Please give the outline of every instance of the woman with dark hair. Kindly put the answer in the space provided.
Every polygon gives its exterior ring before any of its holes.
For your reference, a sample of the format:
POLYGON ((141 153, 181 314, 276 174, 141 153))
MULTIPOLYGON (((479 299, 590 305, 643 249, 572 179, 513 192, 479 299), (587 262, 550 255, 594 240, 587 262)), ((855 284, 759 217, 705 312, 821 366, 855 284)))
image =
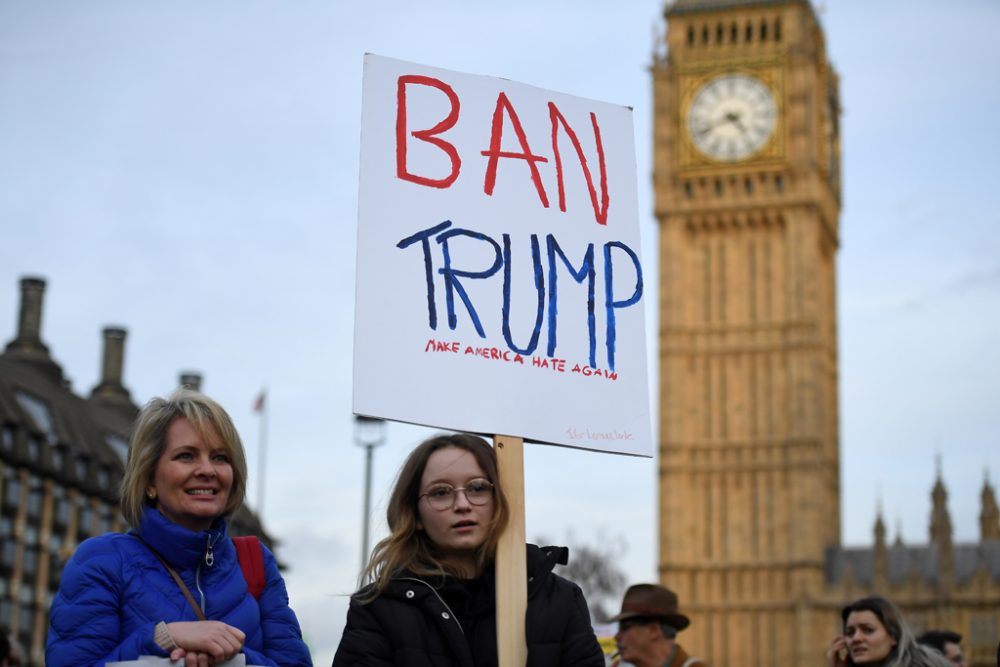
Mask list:
POLYGON ((949 663, 942 655, 917 643, 911 630, 897 607, 887 599, 874 596, 859 599, 844 607, 841 612, 844 633, 834 638, 827 653, 827 667, 844 667, 852 665, 864 665, 874 667, 949 667, 949 663))
MULTIPOLYGON (((345 630, 333 663, 334 667, 377 667, 400 664, 409 667, 491 667, 497 665, 494 564, 497 543, 509 517, 508 501, 499 483, 495 452, 483 438, 465 434, 435 436, 419 445, 408 457, 399 474, 386 511, 390 535, 376 545, 361 578, 363 587, 352 596, 345 630)), ((566 563, 566 548, 527 546, 528 602, 525 624, 529 666, 603 667, 605 661, 592 629, 586 603, 578 586, 551 572, 557 563, 566 563)))
POLYGON ((111 533, 83 541, 63 571, 59 590, 52 603, 45 661, 47 667, 103 666, 108 662, 134 660, 145 654, 184 661, 185 667, 207 667, 243 653, 248 664, 276 667, 311 667, 311 660, 273 555, 261 544, 264 589, 255 600, 241 568, 234 543, 227 533, 227 519, 242 504, 246 487, 247 469, 243 447, 230 417, 218 403, 199 393, 182 388, 166 399, 154 398, 139 413, 132 435, 121 488, 122 515, 133 528, 128 534, 111 533))

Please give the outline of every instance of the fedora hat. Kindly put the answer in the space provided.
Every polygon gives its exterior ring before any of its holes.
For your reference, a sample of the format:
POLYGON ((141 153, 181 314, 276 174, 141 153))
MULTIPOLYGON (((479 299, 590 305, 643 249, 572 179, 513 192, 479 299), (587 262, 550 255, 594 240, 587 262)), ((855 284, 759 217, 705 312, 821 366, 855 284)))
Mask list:
POLYGON ((610 622, 621 621, 626 619, 640 617, 657 619, 661 620, 679 631, 685 629, 690 623, 689 618, 678 612, 678 596, 672 591, 662 586, 651 584, 638 584, 630 587, 626 592, 622 603, 621 612, 607 621, 610 622))

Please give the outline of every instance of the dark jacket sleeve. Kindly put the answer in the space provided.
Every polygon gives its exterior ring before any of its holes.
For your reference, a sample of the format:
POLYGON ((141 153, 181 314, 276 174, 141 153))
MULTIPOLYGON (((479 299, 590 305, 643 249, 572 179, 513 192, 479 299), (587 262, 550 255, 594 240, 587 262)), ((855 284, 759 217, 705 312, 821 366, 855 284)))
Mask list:
POLYGON ((566 592, 570 597, 570 616, 566 626, 562 644, 563 645, 561 667, 604 667, 605 663, 604 656, 592 627, 587 603, 579 586, 571 582, 563 580, 572 589, 566 592))
POLYGON ((247 663, 272 667, 311 667, 312 663, 308 648, 302 638, 301 631, 296 615, 290 607, 286 587, 273 554, 261 544, 263 550, 266 582, 265 587, 259 600, 260 617, 264 648, 263 655, 249 648, 244 649, 247 663))
POLYGON ((107 538, 96 538, 83 542, 63 570, 59 591, 52 602, 46 648, 46 666, 51 667, 82 667, 88 665, 102 666, 107 662, 137 659, 141 655, 166 656, 165 652, 153 641, 154 621, 140 624, 137 629, 124 638, 120 637, 120 597, 123 584, 123 568, 122 555, 107 538))
POLYGON ((373 607, 378 601, 363 605, 352 599, 349 606, 346 625, 338 648, 332 663, 333 667, 393 667, 393 657, 387 636, 380 624, 373 607))

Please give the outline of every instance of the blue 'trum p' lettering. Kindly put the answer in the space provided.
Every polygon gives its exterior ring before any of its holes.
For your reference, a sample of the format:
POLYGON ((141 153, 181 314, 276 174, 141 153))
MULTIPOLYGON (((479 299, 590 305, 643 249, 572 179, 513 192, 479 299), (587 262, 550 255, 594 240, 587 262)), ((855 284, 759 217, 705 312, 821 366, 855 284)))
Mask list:
MULTIPOLYGON (((537 234, 530 234, 532 282, 535 289, 535 321, 526 345, 520 346, 515 342, 510 323, 514 299, 512 295, 513 245, 509 234, 501 234, 502 245, 488 235, 472 230, 454 227, 451 220, 445 221, 404 238, 396 244, 398 248, 405 249, 418 243, 422 249, 429 325, 435 331, 437 324, 435 273, 443 277, 448 326, 454 331, 458 324, 455 295, 460 299, 477 334, 482 338, 488 338, 481 318, 462 280, 487 280, 503 268, 501 291, 501 332, 507 348, 521 355, 533 354, 537 347, 543 323, 547 325, 546 355, 552 358, 556 355, 559 312, 558 287, 560 262, 574 282, 587 285, 587 324, 590 368, 597 368, 597 325, 595 315, 595 285, 598 272, 594 243, 588 244, 578 264, 571 260, 551 233, 545 236, 545 259, 543 264, 541 243, 537 234), (461 267, 452 257, 462 245, 449 243, 457 237, 475 240, 488 245, 493 251, 493 259, 488 267, 475 270, 461 267), (441 265, 435 272, 432 239, 441 247, 441 265)), ((618 311, 639 303, 644 291, 641 263, 637 255, 629 246, 618 240, 604 243, 601 258, 603 265, 605 320, 605 342, 608 369, 615 371, 615 365, 618 311), (630 260, 636 281, 630 296, 622 298, 615 294, 615 260, 622 252, 630 260)))

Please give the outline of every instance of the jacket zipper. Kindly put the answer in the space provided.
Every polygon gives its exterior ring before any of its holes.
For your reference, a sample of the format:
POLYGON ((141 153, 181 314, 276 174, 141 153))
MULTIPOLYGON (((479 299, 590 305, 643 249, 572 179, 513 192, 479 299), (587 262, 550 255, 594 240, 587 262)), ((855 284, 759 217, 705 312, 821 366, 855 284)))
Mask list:
MULTIPOLYGON (((200 596, 202 613, 206 614, 206 604, 205 595, 200 584, 200 575, 202 564, 201 562, 196 569, 195 584, 200 596)), ((208 534, 207 538, 206 551, 203 561, 208 567, 212 567, 214 563, 214 558, 212 536, 208 534)))

